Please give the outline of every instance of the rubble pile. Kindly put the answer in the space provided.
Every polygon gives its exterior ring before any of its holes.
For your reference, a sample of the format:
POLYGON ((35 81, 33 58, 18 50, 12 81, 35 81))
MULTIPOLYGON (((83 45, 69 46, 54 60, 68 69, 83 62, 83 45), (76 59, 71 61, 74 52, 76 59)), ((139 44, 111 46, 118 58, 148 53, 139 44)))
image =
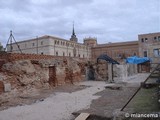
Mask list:
POLYGON ((9 62, 3 65, 1 69, 2 70, 1 74, 4 76, 6 76, 0 81, 2 81, 7 84, 8 83, 10 83, 12 88, 10 89, 14 90, 15 89, 20 90, 24 89, 26 90, 32 88, 49 88, 48 79, 48 70, 46 68, 42 68, 40 65, 32 64, 30 60, 21 60, 17 61, 9 62))
POLYGON ((0 79, 1 83, 4 83, 1 85, 1 89, 4 89, 5 85, 8 86, 9 83, 11 88, 11 91, 17 91, 21 93, 26 93, 29 91, 41 89, 48 89, 52 87, 49 81, 51 76, 52 79, 53 77, 54 86, 61 85, 68 83, 71 83, 82 80, 82 72, 84 68, 84 64, 86 63, 81 63, 81 61, 75 60, 74 60, 71 58, 67 58, 63 59, 58 59, 38 60, 20 60, 16 61, 8 62, 2 65, 0 75, 0 79), (49 73, 50 68, 49 70, 50 65, 55 67, 55 72, 53 72, 53 75, 49 73))

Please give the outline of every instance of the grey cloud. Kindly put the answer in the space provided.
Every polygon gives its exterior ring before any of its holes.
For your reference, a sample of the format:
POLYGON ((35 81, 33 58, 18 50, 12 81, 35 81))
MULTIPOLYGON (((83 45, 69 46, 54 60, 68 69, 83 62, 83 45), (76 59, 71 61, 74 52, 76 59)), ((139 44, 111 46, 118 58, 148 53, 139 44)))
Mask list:
POLYGON ((47 34, 64 38, 69 39, 72 31, 72 22, 75 21, 75 29, 77 37, 79 37, 79 41, 82 42, 84 37, 92 36, 97 38, 99 43, 114 41, 132 40, 136 40, 138 34, 152 32, 156 32, 160 31, 160 10, 159 8, 160 4, 159 0, 152 1, 154 0, 114 0, 110 1, 106 0, 0 0, 0 15, 1 13, 0 22, 0 29, 1 27, 0 36, 0 41, 4 44, 6 43, 6 39, 8 39, 10 29, 13 30, 15 35, 16 39, 21 40, 21 39, 30 38, 47 34))

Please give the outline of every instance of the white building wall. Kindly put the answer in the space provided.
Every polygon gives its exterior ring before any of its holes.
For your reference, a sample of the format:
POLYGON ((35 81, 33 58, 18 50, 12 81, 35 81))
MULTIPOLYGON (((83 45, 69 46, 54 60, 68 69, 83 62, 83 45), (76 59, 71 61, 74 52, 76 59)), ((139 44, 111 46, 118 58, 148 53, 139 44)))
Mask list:
MULTIPOLYGON (((33 39, 24 41, 18 42, 18 46, 19 45, 22 52, 23 53, 39 54, 54 55, 56 56, 57 54, 55 53, 58 53, 58 56, 69 56, 70 53, 70 57, 74 57, 74 53, 73 52, 75 48, 76 50, 76 57, 79 57, 80 54, 80 58, 90 58, 91 56, 91 48, 83 44, 73 42, 58 38, 55 38, 51 36, 44 36, 46 37, 41 37, 37 39, 33 39)), ((20 53, 20 52, 16 44, 15 43, 11 46, 13 46, 13 51, 11 52, 16 52, 20 53)), ((8 45, 7 47, 7 51, 10 51, 10 47, 8 45)))

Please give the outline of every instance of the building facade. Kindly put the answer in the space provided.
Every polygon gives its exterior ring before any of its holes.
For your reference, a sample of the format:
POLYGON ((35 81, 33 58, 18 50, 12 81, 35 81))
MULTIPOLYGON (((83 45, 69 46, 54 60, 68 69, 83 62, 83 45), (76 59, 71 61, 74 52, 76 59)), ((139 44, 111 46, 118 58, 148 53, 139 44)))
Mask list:
POLYGON ((37 38, 26 40, 11 44, 8 44, 7 47, 7 51, 10 52, 18 53, 22 52, 23 53, 40 54, 50 55, 59 56, 77 57, 82 58, 87 58, 87 59, 91 58, 91 47, 80 43, 78 43, 78 39, 77 39, 73 27, 73 32, 69 41, 65 39, 47 35, 37 38))
POLYGON ((155 62, 158 62, 160 57, 160 32, 158 32, 156 33, 142 34, 138 35, 139 49, 139 56, 142 57, 148 57, 152 59, 154 63, 155 62))
POLYGON ((137 56, 139 55, 138 48, 138 41, 131 41, 129 42, 125 42, 113 43, 101 44, 94 47, 92 47, 92 57, 95 58, 99 57, 102 54, 106 54, 112 58, 118 61, 120 61, 125 58, 131 56, 137 55, 137 56))
POLYGON ((153 58, 153 62, 158 61, 160 57, 160 31, 159 33, 155 33, 143 34, 138 35, 138 40, 125 42, 113 43, 101 44, 97 44, 97 38, 92 37, 84 38, 84 43, 78 43, 78 38, 77 38, 73 27, 72 35, 71 36, 70 41, 65 39, 52 36, 48 36, 46 35, 41 37, 28 40, 21 41, 17 43, 18 44, 14 43, 12 45, 8 44, 7 47, 7 51, 12 52, 20 52, 20 50, 24 53, 42 54, 58 56, 65 56, 74 57, 85 58, 94 60, 102 54, 106 54, 112 58, 120 62, 121 61, 125 58, 132 56, 147 57, 153 58))

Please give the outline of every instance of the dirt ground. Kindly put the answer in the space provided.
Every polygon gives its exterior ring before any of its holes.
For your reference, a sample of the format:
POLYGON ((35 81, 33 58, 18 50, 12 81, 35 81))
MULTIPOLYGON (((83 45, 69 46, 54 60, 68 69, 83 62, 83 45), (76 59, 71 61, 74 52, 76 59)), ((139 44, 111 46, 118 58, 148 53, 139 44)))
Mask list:
POLYGON ((1 98, 0 101, 0 111, 7 109, 11 107, 20 106, 33 104, 37 102, 44 101, 44 99, 48 97, 52 94, 55 94, 57 92, 63 92, 70 93, 84 89, 87 87, 90 87, 88 86, 82 85, 78 85, 66 84, 68 85, 59 86, 55 88, 51 89, 46 89, 38 90, 35 92, 33 92, 33 94, 22 95, 16 96, 12 98, 8 98, 7 100, 7 98, 2 100, 1 98))
POLYGON ((113 89, 107 88, 104 90, 95 94, 96 95, 101 96, 101 97, 92 101, 92 104, 91 104, 89 109, 86 109, 78 111, 72 114, 82 113, 86 113, 85 112, 89 113, 94 116, 92 117, 98 116, 100 118, 104 118, 104 119, 108 118, 112 118, 113 116, 113 114, 114 110, 119 109, 120 109, 124 106, 128 99, 132 96, 139 86, 138 84, 133 86, 131 86, 128 84, 116 84, 113 86, 117 86, 121 89, 116 90, 118 89, 113 89))
POLYGON ((88 120, 90 119, 93 120, 103 120, 111 119, 112 116, 115 109, 119 109, 122 108, 127 101, 133 94, 135 91, 139 86, 141 81, 144 81, 147 76, 147 74, 143 75, 144 74, 139 74, 128 78, 124 80, 120 80, 120 82, 109 84, 111 83, 107 83, 104 81, 86 81, 77 83, 74 85, 68 85, 60 86, 54 89, 50 90, 44 90, 38 91, 30 95, 20 96, 4 101, 1 101, 0 106, 0 116, 1 120, 8 120, 12 119, 23 120, 29 120, 27 119, 34 120, 42 119, 45 120, 50 120, 54 118, 54 120, 72 120, 76 117, 71 114, 77 115, 78 113, 85 112, 90 113, 91 115, 88 120))

